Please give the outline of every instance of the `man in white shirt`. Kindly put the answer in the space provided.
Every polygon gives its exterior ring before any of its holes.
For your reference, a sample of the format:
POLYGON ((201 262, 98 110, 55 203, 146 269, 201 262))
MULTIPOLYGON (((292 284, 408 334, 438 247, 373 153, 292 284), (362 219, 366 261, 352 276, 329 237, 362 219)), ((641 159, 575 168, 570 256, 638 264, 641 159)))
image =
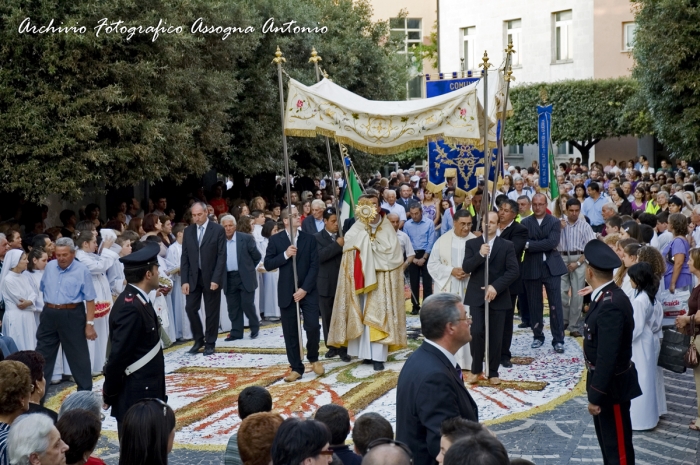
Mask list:
POLYGON ((381 205, 381 208, 386 210, 390 213, 398 214, 399 218, 399 228, 402 228, 407 218, 406 214, 406 210, 403 205, 396 203, 396 191, 390 189, 386 189, 383 194, 384 200, 381 205))
POLYGON ((513 181, 515 190, 508 193, 508 198, 517 201, 519 197, 523 195, 527 195, 530 200, 533 194, 531 191, 524 189, 525 182, 522 177, 516 176, 513 181))
POLYGON ((655 246, 661 253, 667 245, 673 240, 673 235, 668 229, 668 224, 669 212, 660 212, 657 216, 657 224, 656 228, 657 234, 657 243, 655 246))
POLYGON ((410 239, 407 234, 399 229, 400 221, 399 217, 396 213, 391 213, 387 215, 387 219, 389 220, 397 234, 398 240, 401 246, 403 255, 405 259, 403 266, 404 271, 413 260, 415 256, 415 252, 412 246, 410 239))

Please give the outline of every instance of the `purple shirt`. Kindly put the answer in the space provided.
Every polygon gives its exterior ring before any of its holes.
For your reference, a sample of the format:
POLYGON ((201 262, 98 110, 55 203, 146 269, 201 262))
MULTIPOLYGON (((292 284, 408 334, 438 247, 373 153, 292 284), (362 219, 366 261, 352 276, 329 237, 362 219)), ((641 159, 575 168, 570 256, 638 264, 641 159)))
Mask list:
POLYGON ((688 286, 692 286, 692 276, 688 267, 688 259, 689 245, 685 239, 679 237, 675 238, 663 249, 662 254, 666 263, 666 271, 664 275, 664 281, 666 289, 670 288, 671 281, 673 273, 674 264, 668 260, 670 250, 670 256, 673 257, 677 254, 684 254, 684 259, 682 267, 675 285, 676 289, 688 286))

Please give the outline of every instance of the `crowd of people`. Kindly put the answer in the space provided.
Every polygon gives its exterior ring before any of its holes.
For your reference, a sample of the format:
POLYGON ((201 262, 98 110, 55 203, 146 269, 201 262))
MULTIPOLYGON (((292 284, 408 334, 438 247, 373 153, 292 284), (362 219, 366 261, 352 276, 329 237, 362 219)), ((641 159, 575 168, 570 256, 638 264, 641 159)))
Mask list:
MULTIPOLYGON (((604 441, 610 405, 626 406, 630 431, 653 429, 667 411, 662 368, 657 367, 663 325, 695 331, 700 294, 700 181, 688 163, 662 161, 656 171, 643 156, 636 160, 586 165, 574 158, 557 167, 558 198, 539 186, 537 162, 526 168, 506 165, 498 181, 466 191, 458 187, 456 169, 446 169, 444 183, 433 183, 417 169, 399 170, 384 178, 378 173, 363 184, 363 195, 354 200, 355 217, 341 220, 336 209, 345 183, 339 172, 332 179, 279 179, 266 198, 249 189, 243 198, 232 198, 225 182, 215 184, 208 195, 200 188, 181 209, 170 208, 167 197, 120 202, 105 219, 96 204, 60 212, 60 225, 48 224, 46 208, 41 218, 16 218, 0 223, 1 369, 0 463, 56 463, 53 458, 66 455, 68 463, 100 463, 89 457, 100 435, 101 403, 111 405, 119 426, 122 463, 167 463, 176 423, 166 395, 162 347, 176 341, 192 340, 191 354, 213 355, 219 332, 228 332, 225 341, 258 337, 261 319, 281 322, 290 370, 283 381, 294 382, 306 373, 297 326, 302 313, 307 359, 317 376, 325 373, 319 352, 322 337, 328 349, 324 357, 350 362, 354 356, 382 371, 389 351, 406 346, 405 281, 410 289, 411 313, 420 317, 424 343, 404 366, 397 391, 397 431, 375 413, 357 417, 353 429, 354 452, 343 446, 350 431, 349 413, 336 404, 321 407, 313 420, 282 419, 271 410, 260 387, 246 408, 243 392, 238 407, 243 423, 227 448, 227 463, 346 463, 432 463, 465 463, 465 453, 493 454, 494 463, 509 463, 505 449, 478 421, 478 409, 463 384, 501 384, 499 367, 510 368, 514 325, 532 330, 532 349, 540 349, 546 341, 543 296, 547 298, 552 349, 563 355, 566 335, 583 339, 589 378, 589 401, 604 455, 631 449, 631 441, 604 441), (82 396, 92 389, 92 377, 105 373, 105 397, 58 414, 42 407, 47 385, 72 376, 82 396), (636 370, 635 380, 618 399, 590 392, 610 385, 600 359, 609 357, 624 370, 636 370), (630 312, 618 322, 630 339, 604 340, 611 321, 604 309, 613 304, 630 312), (147 397, 131 392, 144 383, 153 383, 147 397), (424 366, 432 366, 435 372, 426 377, 424 366), (443 402, 453 396, 452 411, 443 402)), ((700 412, 689 428, 700 431, 700 412)))

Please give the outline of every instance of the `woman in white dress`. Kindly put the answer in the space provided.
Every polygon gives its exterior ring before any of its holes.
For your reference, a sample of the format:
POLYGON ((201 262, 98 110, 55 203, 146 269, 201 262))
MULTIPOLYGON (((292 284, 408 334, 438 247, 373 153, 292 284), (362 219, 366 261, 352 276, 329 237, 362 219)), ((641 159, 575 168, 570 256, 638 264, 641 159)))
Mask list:
POLYGON ((660 417, 657 394, 657 357, 659 340, 653 333, 652 327, 660 326, 663 313, 654 307, 661 305, 656 299, 658 288, 659 277, 655 276, 650 265, 646 263, 638 263, 629 268, 628 273, 630 277, 631 286, 636 290, 632 302, 634 313, 634 328, 632 346, 632 359, 637 370, 639 383, 643 394, 631 401, 630 415, 633 430, 648 430, 656 427, 660 417))
MULTIPOLYGON (((278 303, 278 297, 277 293, 279 274, 278 270, 274 270, 267 272, 264 271, 264 267, 258 266, 258 271, 263 272, 263 288, 266 290, 261 311, 264 315, 266 320, 273 319, 279 319, 281 315, 278 303)), ((266 251, 271 235, 278 233, 277 224, 273 221, 268 221, 263 225, 261 233, 263 240, 259 246, 263 261, 265 256, 266 251)))
POLYGON ((634 288, 631 286, 629 277, 627 271, 630 267, 637 263, 637 253, 641 246, 639 243, 633 243, 625 246, 622 250, 622 266, 615 271, 614 280, 617 285, 623 290, 630 300, 632 300, 634 293, 634 288))
POLYGON ((86 266, 91 274, 93 284, 96 293, 95 306, 94 328, 97 335, 97 340, 87 342, 90 354, 93 375, 101 374, 106 360, 106 353, 109 331, 108 316, 112 306, 112 295, 106 272, 120 256, 110 249, 114 239, 104 239, 101 255, 96 255, 97 245, 96 237, 89 231, 76 231, 76 259, 86 266))
POLYGON ((169 297, 171 298, 176 328, 176 335, 178 340, 189 340, 193 337, 189 320, 185 310, 185 299, 181 289, 181 276, 180 272, 183 236, 186 224, 178 224, 173 227, 173 233, 176 239, 167 250, 166 258, 167 270, 173 282, 173 291, 170 292, 169 297))
MULTIPOLYGON (((172 342, 176 341, 176 332, 174 322, 173 308, 171 298, 168 297, 173 288, 173 282, 167 270, 168 266, 164 256, 167 254, 167 248, 164 255, 162 248, 157 257, 159 265, 159 282, 161 286, 159 289, 151 291, 148 296, 155 310, 168 337, 172 342)), ((146 242, 154 242, 160 246, 163 246, 163 239, 159 236, 152 235, 147 237, 146 242)))
POLYGON ((4 334, 12 338, 15 342, 19 350, 36 350, 36 336, 37 324, 35 315, 36 309, 34 305, 36 294, 27 276, 22 274, 27 268, 28 261, 26 253, 22 250, 13 249, 6 254, 0 279, 0 293, 5 303, 5 313, 3 319, 3 326, 4 334))

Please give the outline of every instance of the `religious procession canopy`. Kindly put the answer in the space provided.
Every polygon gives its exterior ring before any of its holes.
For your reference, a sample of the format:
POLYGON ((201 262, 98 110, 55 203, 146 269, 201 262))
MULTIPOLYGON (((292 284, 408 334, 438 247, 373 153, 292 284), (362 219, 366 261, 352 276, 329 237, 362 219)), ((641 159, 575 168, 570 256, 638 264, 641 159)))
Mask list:
MULTIPOLYGON (((428 141, 443 140, 448 143, 479 146, 483 147, 481 124, 483 113, 478 94, 477 83, 437 97, 406 101, 372 101, 357 95, 325 79, 312 86, 306 86, 290 78, 285 115, 285 135, 308 138, 323 135, 333 138, 338 142, 372 154, 383 155, 399 153, 413 147, 424 147, 428 141)), ((498 93, 499 85, 494 85, 493 98, 498 93)))

